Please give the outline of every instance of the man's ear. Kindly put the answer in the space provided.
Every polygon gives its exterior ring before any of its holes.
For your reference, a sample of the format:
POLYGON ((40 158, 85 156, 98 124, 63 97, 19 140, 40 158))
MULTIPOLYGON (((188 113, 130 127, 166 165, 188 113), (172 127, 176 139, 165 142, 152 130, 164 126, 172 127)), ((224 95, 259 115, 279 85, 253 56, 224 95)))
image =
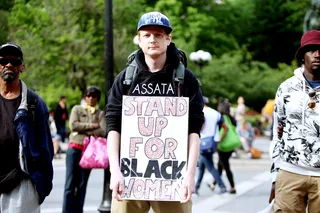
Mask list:
POLYGON ((171 34, 167 36, 167 46, 169 46, 172 40, 172 38, 171 34))
POLYGON ((20 69, 20 73, 24 72, 25 68, 25 65, 23 64, 21 65, 19 66, 21 66, 20 69))

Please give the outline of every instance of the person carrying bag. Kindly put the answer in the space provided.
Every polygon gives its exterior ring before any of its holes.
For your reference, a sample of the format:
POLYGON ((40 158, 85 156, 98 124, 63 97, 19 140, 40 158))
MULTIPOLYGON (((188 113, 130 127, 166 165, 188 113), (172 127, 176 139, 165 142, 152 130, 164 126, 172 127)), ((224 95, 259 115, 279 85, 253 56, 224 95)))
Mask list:
POLYGON ((201 134, 200 143, 200 154, 198 162, 198 175, 196 184, 195 189, 195 194, 198 195, 200 194, 198 192, 201 184, 205 169, 206 168, 217 182, 220 188, 220 194, 226 193, 226 187, 221 178, 217 170, 214 166, 213 155, 216 150, 217 145, 220 140, 219 134, 217 134, 220 125, 227 129, 227 127, 223 120, 223 119, 220 113, 213 109, 208 106, 209 101, 207 97, 203 97, 204 105, 203 113, 205 117, 205 121, 200 133, 201 134))
MULTIPOLYGON (((237 148, 241 146, 241 143, 240 138, 237 132, 235 127, 232 123, 228 115, 223 115, 224 120, 228 127, 228 131, 226 137, 219 143, 218 150, 222 152, 228 152, 232 151, 237 148)), ((223 134, 223 130, 221 128, 220 133, 221 136, 223 134)))
MULTIPOLYGON (((234 147, 238 147, 239 145, 239 137, 235 134, 235 129, 234 124, 236 124, 236 122, 230 115, 230 108, 231 104, 229 103, 227 99, 225 99, 219 103, 218 107, 218 111, 221 113, 228 131, 226 132, 225 128, 221 128, 222 127, 221 125, 220 130, 221 140, 217 148, 217 152, 219 157, 218 166, 218 173, 221 175, 224 169, 231 187, 229 192, 232 194, 236 194, 235 182, 234 184, 233 174, 231 170, 229 160, 234 150, 234 147), (237 144, 236 146, 232 145, 233 143, 237 144), (231 141, 230 145, 227 143, 231 141), (222 136, 225 135, 225 137, 222 136), (234 138, 236 139, 231 139, 234 138)), ((212 190, 214 190, 216 184, 216 180, 214 182, 208 185, 211 189, 212 190)), ((219 129, 217 135, 219 136, 219 129)))

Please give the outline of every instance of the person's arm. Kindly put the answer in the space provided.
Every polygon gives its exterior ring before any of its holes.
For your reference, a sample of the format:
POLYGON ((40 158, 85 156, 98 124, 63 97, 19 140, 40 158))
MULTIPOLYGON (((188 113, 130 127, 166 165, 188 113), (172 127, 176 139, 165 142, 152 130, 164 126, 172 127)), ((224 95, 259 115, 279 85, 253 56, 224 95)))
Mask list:
MULTIPOLYGON (((42 99, 39 96, 35 120, 37 120, 35 124, 37 129, 38 127, 42 131, 37 131, 36 135, 38 135, 35 139, 34 144, 38 146, 40 155, 34 159, 34 164, 36 167, 37 172, 41 172, 41 180, 43 184, 43 189, 42 193, 40 197, 44 199, 44 197, 49 195, 52 189, 53 185, 52 180, 53 182, 53 166, 52 162, 54 154, 53 143, 50 130, 49 123, 49 113, 47 107, 42 99)), ((43 200, 40 200, 42 204, 43 200)))
POLYGON ((99 137, 106 137, 106 132, 107 134, 106 130, 107 128, 106 126, 106 122, 105 113, 102 111, 100 111, 99 116, 99 128, 93 130, 92 133, 94 136, 99 137))
POLYGON ((195 190, 195 181, 194 176, 195 178, 196 172, 197 162, 199 154, 200 141, 199 134, 195 133, 191 133, 188 138, 188 156, 187 171, 184 179, 183 190, 183 197, 181 201, 181 203, 186 203, 190 201, 191 197, 195 190))
POLYGON ((85 122, 81 122, 80 119, 80 112, 82 108, 80 105, 77 105, 73 107, 70 115, 69 126, 70 124, 70 129, 72 132, 76 132, 88 134, 93 130, 98 128, 98 125, 93 123, 85 122))
POLYGON ((280 145, 282 137, 282 131, 280 136, 280 134, 278 134, 279 128, 282 129, 286 120, 284 107, 282 94, 283 90, 280 85, 276 94, 274 111, 273 116, 274 121, 273 130, 273 138, 272 142, 269 146, 273 146, 272 157, 273 165, 272 163, 271 169, 272 181, 272 185, 269 200, 270 204, 271 203, 275 196, 275 183, 277 175, 279 170, 280 154, 281 152, 280 145))
POLYGON ((124 178, 121 172, 120 165, 120 156, 121 122, 123 87, 122 83, 124 79, 124 71, 122 71, 116 78, 109 92, 108 97, 108 102, 106 108, 106 120, 108 136, 107 138, 108 144, 107 149, 109 157, 109 162, 111 175, 110 184, 110 188, 112 191, 112 196, 120 202, 120 195, 122 194, 124 187, 124 178))
MULTIPOLYGON (((226 124, 223 116, 222 115, 221 113, 220 115, 220 121, 219 119, 217 126, 218 124, 218 129, 221 128, 223 129, 223 132, 220 138, 219 144, 222 140, 223 141, 227 134, 229 128, 228 128, 227 124, 226 124)), ((219 132, 218 133, 219 135, 219 132)))
POLYGON ((226 136, 229 129, 226 123, 224 121, 221 125, 221 128, 223 128, 223 134, 221 136, 220 141, 224 141, 223 140, 226 136))
POLYGON ((185 89, 183 97, 189 97, 189 123, 188 130, 189 135, 192 133, 196 133, 200 135, 200 131, 204 122, 204 116, 203 109, 204 105, 202 95, 198 81, 192 72, 187 69, 186 70, 185 83, 184 87, 185 89))
POLYGON ((112 191, 112 196, 118 200, 119 202, 120 200, 120 195, 122 194, 124 187, 124 180, 120 167, 120 135, 118 132, 114 131, 110 131, 108 134, 108 139, 107 137, 108 144, 107 148, 109 159, 110 171, 111 175, 110 184, 110 188, 112 191))
POLYGON ((195 190, 195 178, 197 162, 199 153, 200 143, 200 131, 202 127, 204 120, 203 107, 204 105, 202 95, 198 81, 195 77, 190 71, 186 70, 185 83, 184 88, 187 88, 184 94, 185 97, 189 97, 189 121, 188 152, 188 157, 187 172, 183 181, 183 189, 181 203, 186 203, 190 201, 191 197, 195 190))

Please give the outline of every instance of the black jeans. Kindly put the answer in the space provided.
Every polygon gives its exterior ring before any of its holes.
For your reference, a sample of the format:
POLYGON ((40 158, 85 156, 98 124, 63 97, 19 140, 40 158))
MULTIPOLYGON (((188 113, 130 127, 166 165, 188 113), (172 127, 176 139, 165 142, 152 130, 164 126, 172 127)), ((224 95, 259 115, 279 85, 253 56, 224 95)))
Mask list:
POLYGON ((218 151, 219 158, 218 165, 218 171, 221 176, 222 173, 224 169, 226 172, 227 177, 229 181, 231 187, 233 188, 234 186, 233 174, 230 168, 229 160, 233 152, 234 151, 228 152, 224 152, 218 151))
POLYGON ((66 177, 64 193, 63 208, 63 213, 83 213, 83 208, 85 199, 87 183, 90 175, 91 169, 84 169, 79 166, 79 164, 81 157, 82 151, 78 149, 72 148, 68 148, 66 154, 66 177))

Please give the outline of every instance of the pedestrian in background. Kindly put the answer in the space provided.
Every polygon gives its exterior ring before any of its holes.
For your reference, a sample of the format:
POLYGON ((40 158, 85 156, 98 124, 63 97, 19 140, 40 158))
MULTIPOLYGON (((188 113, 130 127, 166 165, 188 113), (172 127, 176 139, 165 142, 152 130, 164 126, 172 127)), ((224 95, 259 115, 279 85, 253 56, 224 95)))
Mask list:
POLYGON ((49 113, 47 107, 42 99, 35 93, 28 89, 26 85, 20 78, 20 74, 24 71, 25 67, 23 63, 23 53, 21 49, 18 45, 11 43, 6 43, 0 46, 0 70, 1 74, 0 83, 0 178, 0 213, 40 213, 40 205, 50 193, 52 189, 53 169, 52 163, 53 155, 53 148, 49 125, 49 113))
POLYGON ((180 62, 179 51, 172 42, 171 28, 169 19, 164 15, 158 12, 151 12, 142 15, 138 23, 138 39, 140 48, 135 55, 135 61, 137 65, 138 72, 129 91, 125 91, 123 84, 125 79, 126 69, 121 72, 117 77, 109 93, 106 113, 108 129, 108 151, 110 163, 111 178, 110 187, 113 191, 112 210, 113 213, 140 213, 148 212, 150 208, 159 213, 175 212, 176 213, 191 213, 192 210, 191 197, 195 189, 195 181, 194 179, 199 151, 199 141, 200 130, 204 119, 202 110, 203 106, 202 96, 199 84, 194 74, 188 69, 184 69, 184 78, 183 89, 177 85, 173 84, 173 71, 179 66, 180 62), (183 197, 180 202, 170 201, 158 201, 126 200, 120 201, 119 197, 124 189, 124 178, 120 168, 119 160, 121 129, 121 124, 122 102, 123 95, 142 96, 148 94, 141 94, 139 90, 133 88, 142 88, 146 86, 155 92, 147 95, 158 96, 178 96, 189 97, 189 120, 188 145, 188 152, 184 153, 188 156, 187 167, 187 171, 182 184, 183 190, 183 197), (155 88, 176 88, 171 90, 160 90, 155 88))
POLYGON ((319 135, 320 129, 320 107, 319 103, 320 85, 320 30, 312 30, 307 32, 302 36, 300 46, 296 53, 296 58, 303 65, 294 71, 294 75, 282 83, 279 87, 276 94, 274 116, 273 139, 275 146, 272 154, 273 160, 273 164, 271 170, 273 183, 269 201, 271 202, 274 198, 273 212, 306 213, 306 207, 309 213, 319 212, 320 194, 320 139, 319 135), (279 134, 278 129, 282 129, 279 134))
POLYGON ((237 122, 237 125, 241 119, 245 117, 246 111, 246 107, 244 98, 241 96, 239 96, 237 100, 237 106, 234 113, 236 114, 234 116, 237 122))
POLYGON ((244 117, 240 119, 236 128, 236 130, 240 138, 241 143, 244 150, 246 152, 249 159, 252 158, 251 152, 250 151, 252 147, 255 135, 254 130, 251 124, 247 121, 246 121, 245 117, 244 117))
MULTIPOLYGON (((218 170, 220 177, 222 174, 224 169, 226 173, 226 175, 230 184, 230 191, 228 191, 232 194, 236 194, 236 190, 234 180, 229 161, 230 158, 234 152, 234 150, 232 150, 228 152, 222 152, 221 150, 217 149, 218 154, 219 158, 218 163, 218 170)), ((218 105, 218 111, 221 113, 222 117, 228 116, 230 120, 232 125, 236 126, 236 120, 231 116, 230 111, 231 105, 227 99, 223 99, 225 100, 220 101, 218 105)), ((213 191, 217 182, 215 180, 213 183, 209 184, 209 186, 213 191)), ((219 126, 220 129, 223 126, 219 126)))
POLYGON ((60 145, 61 137, 57 132, 56 124, 55 123, 53 113, 54 112, 50 111, 49 116, 49 124, 51 136, 53 141, 54 153, 54 158, 60 159, 61 157, 60 152, 59 154, 60 149, 60 145))
MULTIPOLYGON (((220 188, 220 194, 226 193, 226 187, 214 165, 213 155, 216 150, 217 145, 220 141, 219 130, 220 125, 224 129, 224 133, 221 137, 221 141, 226 136, 228 129, 227 125, 225 123, 223 118, 219 112, 215 110, 208 106, 209 102, 208 98, 203 96, 204 106, 203 110, 205 121, 202 128, 200 133, 201 137, 200 141, 205 139, 210 138, 210 140, 214 140, 215 146, 212 152, 206 153, 202 153, 200 150, 200 154, 198 164, 198 175, 195 188, 195 195, 199 195, 198 191, 200 187, 203 177, 205 169, 207 169, 214 179, 218 184, 220 188)), ((212 191, 214 189, 210 183, 209 186, 212 191)))
POLYGON ((63 208, 63 213, 82 213, 85 199, 87 183, 90 175, 91 169, 84 169, 79 166, 79 164, 82 155, 84 138, 92 136, 99 137, 106 137, 106 122, 104 112, 100 110, 98 104, 101 96, 101 92, 99 88, 95 86, 89 86, 85 92, 85 103, 82 105, 75 105, 72 109, 69 122, 71 131, 70 136, 70 140, 66 154, 66 178, 64 191, 63 208))
POLYGON ((65 140, 67 133, 66 122, 68 118, 68 111, 66 103, 67 102, 67 98, 64 96, 60 96, 60 98, 58 103, 56 106, 54 113, 54 118, 57 130, 57 133, 60 135, 62 143, 63 142, 65 142, 65 140))

